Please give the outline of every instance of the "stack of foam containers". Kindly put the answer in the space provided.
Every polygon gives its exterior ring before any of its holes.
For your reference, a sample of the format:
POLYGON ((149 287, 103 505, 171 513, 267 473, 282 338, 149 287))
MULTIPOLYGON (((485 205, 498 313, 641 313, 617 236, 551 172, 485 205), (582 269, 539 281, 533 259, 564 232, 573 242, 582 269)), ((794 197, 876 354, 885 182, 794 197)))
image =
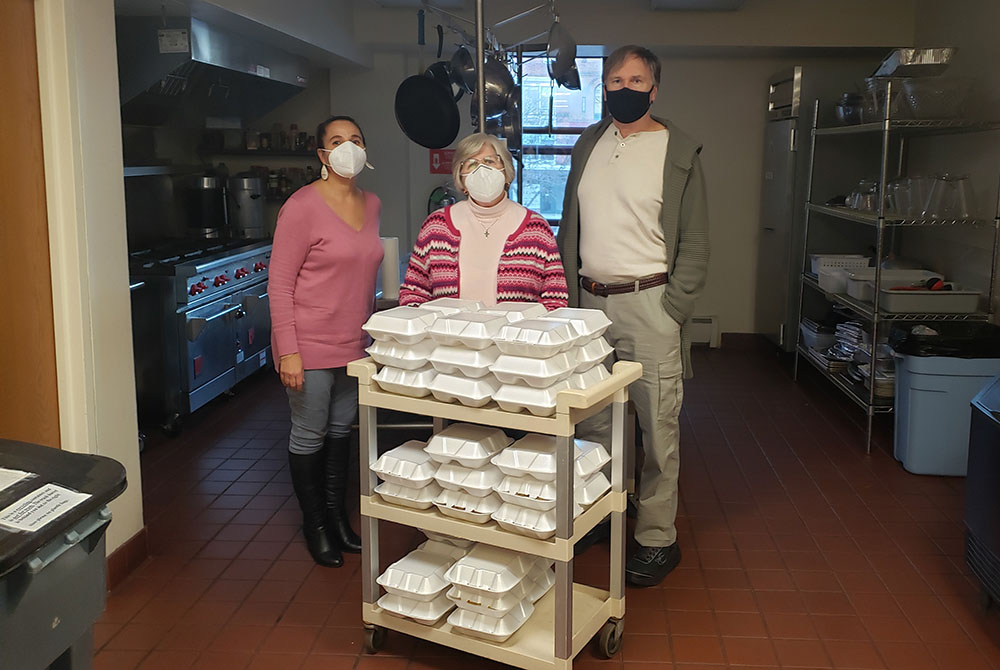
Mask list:
POLYGON ((383 366, 373 378, 380 387, 389 392, 414 397, 422 397, 428 395, 436 374, 427 359, 433 349, 433 342, 428 337, 428 330, 441 314, 437 311, 404 306, 374 313, 362 328, 373 338, 374 342, 366 351, 377 363, 383 366))
POLYGON ((429 335, 437 345, 428 359, 438 374, 429 389, 435 398, 443 402, 458 402, 467 406, 480 407, 490 402, 499 385, 489 368, 500 354, 493 340, 507 321, 502 315, 479 311, 464 311, 440 317, 429 330, 429 335))
POLYGON ((511 440, 502 430, 486 426, 455 423, 431 437, 425 448, 426 454, 439 464, 435 480, 442 490, 434 499, 433 503, 443 515, 479 524, 486 523, 501 505, 501 501, 493 489, 503 478, 501 471, 490 463, 490 459, 510 444, 511 440))
MULTIPOLYGON (((530 433, 493 457, 490 462, 502 472, 503 478, 493 489, 504 503, 491 515, 497 524, 508 530, 540 539, 549 539, 556 532, 556 437, 530 433)), ((575 439, 573 467, 574 487, 574 518, 604 495, 610 488, 610 482, 602 469, 610 460, 610 456, 601 444, 575 439)))
POLYGON ((412 440, 386 452, 371 466, 371 470, 384 481, 373 489, 386 502, 415 509, 430 509, 442 490, 435 480, 438 470, 438 465, 424 449, 427 444, 416 440, 412 440))
POLYGON ((457 607, 448 617, 448 622, 454 631, 495 642, 503 642, 521 628, 534 612, 534 604, 556 583, 551 561, 492 546, 477 544, 463 557, 456 561, 443 577, 451 584, 444 596, 457 607))
POLYGON ((456 562, 465 556, 469 549, 452 543, 429 539, 404 557, 389 566, 375 581, 387 591, 378 601, 379 607, 391 614, 412 620, 425 625, 433 625, 454 608, 454 603, 446 596, 451 584, 445 576, 456 562))

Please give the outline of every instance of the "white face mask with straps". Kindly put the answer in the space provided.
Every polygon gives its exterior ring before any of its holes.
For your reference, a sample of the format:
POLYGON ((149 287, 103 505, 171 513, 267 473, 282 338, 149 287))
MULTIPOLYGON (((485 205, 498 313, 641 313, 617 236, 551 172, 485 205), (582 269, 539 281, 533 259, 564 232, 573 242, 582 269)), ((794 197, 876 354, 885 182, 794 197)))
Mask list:
POLYGON ((464 185, 471 198, 477 202, 484 205, 492 203, 504 193, 506 188, 505 173, 501 170, 490 167, 481 163, 474 171, 464 177, 464 185))
POLYGON ((366 150, 353 142, 345 141, 333 149, 320 149, 329 153, 329 167, 337 174, 348 179, 355 177, 366 167, 374 169, 367 161, 366 150))

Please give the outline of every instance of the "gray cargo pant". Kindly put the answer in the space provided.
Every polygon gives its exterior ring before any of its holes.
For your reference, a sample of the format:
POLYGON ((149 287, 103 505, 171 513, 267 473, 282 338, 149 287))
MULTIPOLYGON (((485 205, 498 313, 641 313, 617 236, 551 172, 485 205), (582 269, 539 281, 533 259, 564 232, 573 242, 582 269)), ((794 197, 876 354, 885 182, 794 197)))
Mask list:
MULTIPOLYGON (((680 327, 662 307, 664 285, 639 292, 599 297, 581 289, 580 307, 603 310, 613 323, 604 336, 615 349, 614 359, 640 362, 643 366, 642 377, 629 386, 629 397, 635 407, 642 433, 644 460, 637 498, 638 515, 634 539, 642 546, 668 546, 676 541, 675 521, 678 504, 679 447, 679 417, 683 395, 680 327)), ((611 408, 578 425, 576 436, 610 445, 611 408)))

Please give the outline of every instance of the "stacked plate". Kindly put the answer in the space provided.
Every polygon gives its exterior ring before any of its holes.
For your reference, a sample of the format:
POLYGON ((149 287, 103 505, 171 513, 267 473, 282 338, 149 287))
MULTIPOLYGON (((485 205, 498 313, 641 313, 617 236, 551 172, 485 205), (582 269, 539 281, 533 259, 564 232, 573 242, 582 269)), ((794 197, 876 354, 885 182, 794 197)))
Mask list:
POLYGON ((449 543, 428 540, 406 556, 392 564, 376 580, 387 592, 378 601, 378 605, 388 613, 409 619, 425 625, 433 625, 456 606, 446 595, 451 585, 446 575, 456 562, 465 556, 468 550, 449 543))
POLYGON ((490 459, 510 444, 511 440, 501 429, 469 424, 453 424, 433 436, 424 449, 429 458, 440 464, 435 474, 435 481, 442 489, 432 502, 442 514, 475 523, 486 523, 501 505, 501 500, 493 491, 493 486, 502 479, 502 474, 498 468, 490 464, 490 459))
POLYGON ((467 555, 458 559, 443 576, 451 585, 444 596, 458 608, 448 616, 448 622, 456 632, 496 642, 504 642, 528 620, 534 611, 534 603, 552 587, 555 581, 551 561, 481 544, 473 547, 467 555))
POLYGON ((383 482, 376 487, 375 491, 386 502, 416 509, 428 509, 433 506, 435 499, 443 492, 440 486, 435 480, 439 465, 424 449, 425 443, 416 440, 412 440, 384 453, 370 468, 383 482))

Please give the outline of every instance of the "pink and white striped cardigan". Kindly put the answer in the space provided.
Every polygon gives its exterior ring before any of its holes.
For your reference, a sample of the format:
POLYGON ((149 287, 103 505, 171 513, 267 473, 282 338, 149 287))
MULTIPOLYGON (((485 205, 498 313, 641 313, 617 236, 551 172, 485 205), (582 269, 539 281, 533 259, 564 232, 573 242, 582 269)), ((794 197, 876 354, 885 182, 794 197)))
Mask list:
MULTIPOLYGON (((568 306, 568 293, 564 271, 553 233, 547 221, 538 214, 528 210, 523 222, 507 239, 499 262, 497 281, 497 302, 539 302, 549 310, 568 306)), ((444 297, 459 297, 459 251, 461 234, 452 221, 449 206, 431 214, 424 222, 419 232, 400 291, 399 305, 416 305, 432 299, 444 297)))

